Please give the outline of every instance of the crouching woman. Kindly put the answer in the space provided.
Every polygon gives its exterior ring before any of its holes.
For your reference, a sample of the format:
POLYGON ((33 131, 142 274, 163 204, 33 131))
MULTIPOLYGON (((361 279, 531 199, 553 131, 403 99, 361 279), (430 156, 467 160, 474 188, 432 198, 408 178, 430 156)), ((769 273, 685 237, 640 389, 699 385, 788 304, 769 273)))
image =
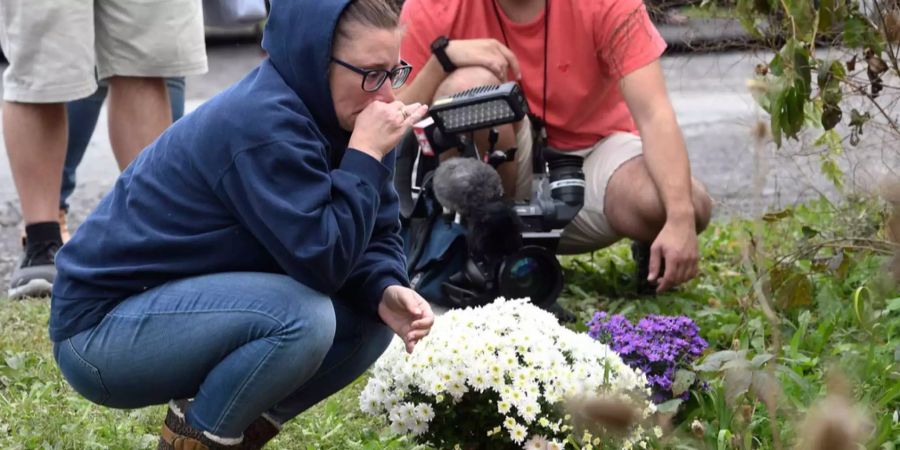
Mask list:
POLYGON ((269 56, 246 77, 173 125, 123 172, 114 187, 58 254, 49 328, 59 369, 75 390, 93 402, 117 409, 169 403, 159 449, 260 449, 284 423, 353 381, 375 361, 396 333, 410 350, 429 332, 434 317, 427 303, 407 286, 399 229, 398 202, 390 180, 394 161, 393 148, 408 129, 427 112, 424 106, 395 101, 392 90, 402 85, 411 68, 399 60, 400 36, 396 13, 385 0, 294 0, 273 2, 263 44, 269 56))

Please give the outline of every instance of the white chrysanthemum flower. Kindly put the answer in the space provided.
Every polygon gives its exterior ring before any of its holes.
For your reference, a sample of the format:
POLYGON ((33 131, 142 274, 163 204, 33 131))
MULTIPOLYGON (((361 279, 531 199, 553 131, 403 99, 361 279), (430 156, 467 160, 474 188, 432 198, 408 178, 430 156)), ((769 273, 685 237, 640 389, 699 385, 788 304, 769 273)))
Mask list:
MULTIPOLYGON (((523 299, 514 300, 500 299, 484 307, 452 310, 437 318, 429 336, 421 341, 413 354, 406 354, 401 340, 396 338, 372 369, 372 376, 359 397, 360 408, 363 412, 388 418, 393 432, 417 437, 429 432, 454 434, 456 429, 432 430, 435 415, 450 412, 465 415, 471 412, 486 418, 477 434, 521 445, 529 436, 548 449, 562 449, 562 443, 574 432, 570 417, 561 417, 560 408, 568 396, 586 395, 627 396, 637 392, 649 392, 644 375, 627 367, 620 358, 606 346, 583 334, 575 333, 560 325, 552 315, 523 299)), ((637 428, 620 444, 630 446, 642 442, 644 430, 637 428)), ((641 403, 641 416, 646 418, 656 410, 651 402, 641 403)))
POLYGON ((522 403, 518 409, 519 414, 527 424, 531 423, 536 419, 537 415, 540 411, 540 406, 536 399, 529 398, 522 403))
POLYGON ((425 422, 425 423, 429 422, 434 418, 435 414, 433 409, 430 404, 424 403, 420 403, 415 406, 414 411, 414 418, 419 421, 425 422))
POLYGON ((537 435, 531 437, 526 443, 523 448, 525 450, 546 450, 548 446, 548 441, 546 437, 537 435))
POLYGON ((516 424, 510 431, 509 429, 510 439, 515 443, 519 444, 523 442, 527 436, 527 429, 522 424, 516 424))

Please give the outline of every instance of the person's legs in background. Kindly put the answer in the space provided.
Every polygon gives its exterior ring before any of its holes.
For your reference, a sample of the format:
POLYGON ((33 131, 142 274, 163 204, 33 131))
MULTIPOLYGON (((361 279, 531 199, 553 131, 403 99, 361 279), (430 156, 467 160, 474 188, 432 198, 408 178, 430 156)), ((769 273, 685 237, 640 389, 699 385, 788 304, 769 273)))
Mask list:
POLYGON ((124 170, 140 151, 156 139, 171 123, 173 118, 164 78, 205 73, 207 69, 202 11, 197 0, 164 0, 153 2, 110 0, 98 0, 96 4, 96 39, 98 78, 109 82, 109 126, 110 140, 120 169, 124 170))
MULTIPOLYGON (((90 97, 67 103, 66 110, 69 124, 67 149, 60 193, 59 220, 63 242, 67 241, 69 237, 66 216, 69 209, 68 200, 76 188, 76 172, 83 158, 96 126, 103 103, 107 97, 108 89, 108 84, 104 81, 99 83, 98 89, 90 97)), ((183 116, 185 105, 185 77, 170 77, 165 80, 168 93, 172 117, 174 122, 183 116)))
POLYGON ((124 170, 144 148, 154 141, 172 122, 171 112, 164 79, 156 77, 113 76, 108 79, 110 93, 108 110, 110 142, 120 170, 124 170))
POLYGON ((60 177, 64 164, 67 141, 67 123, 64 103, 88 96, 96 90, 92 2, 60 2, 49 0, 5 0, 0 7, 0 43, 10 64, 4 72, 4 88, 3 125, 6 148, 20 201, 26 234, 23 257, 11 275, 8 297, 13 298, 48 295, 55 277, 55 255, 62 242, 59 226, 59 209, 60 177))
POLYGON ((82 159, 97 123, 100 111, 107 94, 107 87, 105 83, 100 83, 97 90, 89 97, 71 102, 66 104, 66 114, 69 125, 68 134, 68 142, 62 176, 59 207, 59 217, 60 229, 63 242, 68 242, 69 234, 66 217, 68 209, 68 199, 75 189, 76 183, 75 175, 76 170, 82 159))

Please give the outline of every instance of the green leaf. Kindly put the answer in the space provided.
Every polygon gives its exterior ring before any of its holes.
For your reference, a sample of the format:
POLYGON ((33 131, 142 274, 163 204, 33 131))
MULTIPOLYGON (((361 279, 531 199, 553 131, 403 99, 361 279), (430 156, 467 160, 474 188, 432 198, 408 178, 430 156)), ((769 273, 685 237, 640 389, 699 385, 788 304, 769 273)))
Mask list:
POLYGON ((889 404, 894 400, 900 396, 900 383, 895 383, 893 387, 889 390, 879 399, 877 403, 879 408, 883 408, 889 404))
POLYGON ((828 149, 830 154, 837 156, 843 153, 843 145, 840 134, 835 130, 831 129, 826 131, 814 141, 814 146, 826 146, 828 149))
POLYGON ((784 210, 776 212, 767 213, 762 216, 763 220, 767 222, 773 222, 789 217, 793 217, 793 210, 789 208, 784 210))
POLYGON ((803 94, 804 88, 801 81, 796 85, 786 90, 785 92, 780 124, 783 132, 787 137, 796 139, 799 132, 802 128, 805 117, 805 105, 808 97, 803 94))
POLYGON ((751 366, 757 369, 761 368, 763 364, 764 364, 774 358, 774 355, 765 353, 767 354, 760 354, 755 356, 750 362, 751 366))
POLYGON ((725 371, 737 369, 742 369, 746 368, 749 369, 750 365, 750 361, 747 360, 743 358, 736 358, 726 362, 722 366, 720 370, 725 371))
POLYGON ((887 301, 886 308, 887 311, 892 312, 900 310, 900 297, 896 297, 898 298, 894 298, 887 301))
POLYGON ((20 370, 25 367, 26 356, 23 352, 18 354, 14 354, 6 357, 5 362, 7 366, 14 370, 20 370))
POLYGON ((773 101, 771 101, 770 114, 770 129, 772 133, 773 140, 777 147, 781 148, 782 142, 782 131, 783 127, 782 122, 782 112, 784 108, 785 98, 785 92, 781 91, 775 96, 773 101))
MULTIPOLYGON (((841 121, 843 112, 840 107, 835 104, 827 103, 824 107, 821 120, 821 126, 826 130, 833 130, 841 121)), ((839 98, 835 103, 840 102, 839 98)))
POLYGON ((839 189, 843 188, 844 184, 843 181, 844 173, 834 158, 822 155, 821 160, 821 171, 832 184, 839 189))
POLYGON ((811 313, 807 310, 803 310, 798 319, 799 326, 792 337, 790 345, 790 353, 792 357, 798 352, 803 338, 805 338, 808 327, 811 321, 811 313))
POLYGON ((851 48, 860 48, 865 45, 867 28, 868 28, 868 21, 862 17, 856 14, 852 14, 845 22, 843 31, 844 45, 851 48))
POLYGON ((838 22, 838 21, 843 14, 844 4, 844 0, 821 0, 819 5, 818 14, 818 29, 819 33, 827 33, 831 30, 833 25, 838 22))
POLYGON ((865 123, 871 119, 871 115, 868 111, 864 113, 860 113, 857 109, 853 108, 851 112, 850 126, 853 127, 862 128, 865 123))
POLYGON ((693 368, 698 371, 705 372, 712 372, 720 370, 722 364, 737 358, 743 358, 743 355, 739 352, 728 350, 713 353, 704 358, 703 362, 699 364, 695 364, 693 368))
POLYGON ((689 390, 696 380, 696 373, 691 371, 681 369, 676 371, 672 387, 672 394, 677 397, 682 395, 685 392, 689 390))
POLYGON ((727 450, 731 445, 732 434, 730 430, 725 429, 721 429, 717 436, 717 450, 727 450))
POLYGON ((819 234, 819 231, 815 229, 805 225, 801 228, 802 235, 803 233, 804 238, 809 239, 813 238, 819 234))
POLYGON ((784 265, 779 265, 772 269, 769 275, 772 294, 774 295, 776 304, 783 309, 792 309, 812 305, 813 287, 809 277, 792 266, 784 265))
POLYGON ((773 57, 769 64, 769 69, 771 73, 775 76, 779 77, 784 74, 784 64, 783 59, 780 53, 776 53, 773 57))
POLYGON ((813 7, 813 2, 810 0, 784 0, 792 20, 795 25, 795 30, 800 38, 805 41, 809 41, 812 35, 813 27, 813 21, 815 17, 815 13, 813 7))
POLYGON ((780 394, 780 389, 777 381, 768 371, 762 370, 753 371, 752 378, 751 387, 753 394, 770 408, 774 406, 780 394))
POLYGON ((673 414, 677 413, 678 409, 683 402, 683 399, 672 399, 656 406, 658 412, 665 414, 673 414))
POLYGON ((884 44, 881 38, 882 36, 873 23, 859 12, 852 12, 844 23, 843 34, 843 42, 846 47, 859 49, 870 48, 879 53, 883 50, 884 44))
POLYGON ((758 21, 756 12, 754 9, 754 0, 737 0, 736 9, 738 19, 745 30, 755 37, 760 38, 763 36, 757 25, 758 21))
POLYGON ((744 366, 741 368, 733 368, 729 369, 724 372, 724 380, 726 395, 726 404, 732 406, 739 397, 748 391, 752 382, 753 375, 753 371, 749 370, 749 362, 743 360, 744 366))
POLYGON ((864 298, 869 296, 869 289, 865 286, 861 286, 854 290, 852 297, 853 311, 857 320, 861 326, 866 327, 868 324, 868 316, 864 298))

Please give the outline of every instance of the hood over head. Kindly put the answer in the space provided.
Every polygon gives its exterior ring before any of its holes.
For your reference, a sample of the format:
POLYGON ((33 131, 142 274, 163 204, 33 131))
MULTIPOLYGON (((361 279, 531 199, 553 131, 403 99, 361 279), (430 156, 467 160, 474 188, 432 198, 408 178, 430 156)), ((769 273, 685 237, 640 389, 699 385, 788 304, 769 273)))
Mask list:
POLYGON ((269 60, 291 89, 295 91, 308 109, 320 130, 330 142, 332 152, 340 153, 346 148, 350 133, 340 127, 334 108, 328 77, 331 60, 333 40, 340 15, 352 0, 272 0, 270 13, 265 28, 262 46, 268 53, 269 60))

